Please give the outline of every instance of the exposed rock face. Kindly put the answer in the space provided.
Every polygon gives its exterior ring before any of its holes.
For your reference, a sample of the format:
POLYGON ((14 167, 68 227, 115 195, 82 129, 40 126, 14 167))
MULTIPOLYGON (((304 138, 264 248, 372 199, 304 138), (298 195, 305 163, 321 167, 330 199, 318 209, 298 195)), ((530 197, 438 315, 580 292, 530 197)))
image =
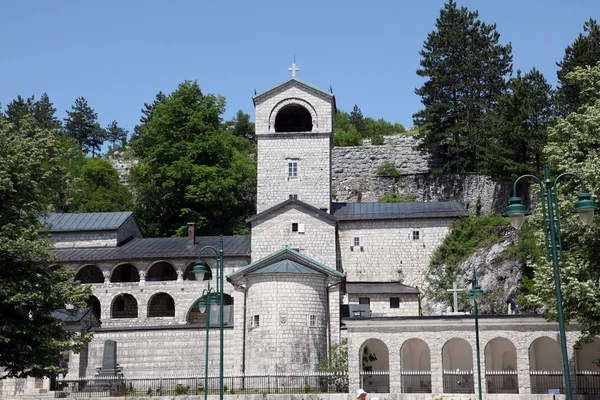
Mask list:
POLYGON ((124 152, 115 151, 112 156, 109 156, 108 159, 114 167, 118 171, 121 183, 127 186, 129 182, 129 174, 132 166, 137 165, 137 159, 126 158, 124 152))

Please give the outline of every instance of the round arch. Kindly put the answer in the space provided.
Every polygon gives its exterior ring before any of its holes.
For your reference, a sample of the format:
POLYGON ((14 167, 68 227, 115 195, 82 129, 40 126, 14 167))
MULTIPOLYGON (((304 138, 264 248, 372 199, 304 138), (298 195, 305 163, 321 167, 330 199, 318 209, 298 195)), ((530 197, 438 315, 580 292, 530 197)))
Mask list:
POLYGON ((92 310, 96 315, 96 316, 99 320, 101 317, 101 304, 99 300, 96 296, 92 295, 90 295, 87 301, 87 307, 93 308, 92 309, 92 310))
POLYGON ((159 281, 173 281, 177 279, 177 274, 175 269, 173 265, 167 261, 163 260, 156 262, 149 266, 146 276, 146 282, 159 281))
POLYGON ((372 338, 365 341, 361 346, 358 354, 360 365, 361 387, 368 392, 381 393, 389 393, 389 351, 387 345, 381 340, 372 338))
POLYGON ((301 107, 305 109, 309 112, 312 124, 311 130, 318 126, 318 115, 316 111, 312 105, 304 99, 298 98, 289 98, 281 101, 272 109, 269 118, 269 131, 273 131, 277 132, 276 128, 276 119, 279 114, 280 110, 285 107, 293 105, 301 107))
MULTIPOLYGON (((193 302, 188 309, 186 317, 186 324, 196 324, 205 325, 207 312, 201 313, 198 306, 199 301, 203 297, 200 297, 193 302)), ((234 300, 233 297, 225 293, 224 294, 224 325, 228 325, 233 323, 233 319, 232 317, 234 300)), ((217 323, 218 323, 218 313, 212 314, 211 312, 211 325, 217 323)), ((221 300, 218 298, 218 302, 221 300)))
POLYGON ((575 352, 576 367, 577 371, 600 371, 600 366, 593 363, 593 360, 600 358, 600 338, 593 338, 588 342, 582 343, 580 348, 576 349, 575 352))
POLYGON ((77 272, 74 279, 82 283, 89 284, 104 283, 104 277, 102 272, 98 266, 94 265, 85 265, 80 267, 77 272))
POLYGON ((562 371, 562 355, 559 343, 555 340, 545 335, 534 340, 529 347, 529 355, 530 371, 562 371))
POLYGON ((138 303, 134 296, 127 293, 123 293, 118 295, 114 297, 111 306, 111 318, 138 318, 138 303))
POLYGON ((115 266, 112 271, 110 279, 110 283, 135 282, 140 282, 140 276, 137 268, 133 264, 129 263, 122 263, 115 266))
POLYGON ((485 371, 517 371, 517 353, 515 345, 508 339, 502 337, 498 337, 491 340, 486 344, 484 352, 485 354, 485 371))
POLYGON ((401 371, 431 371, 431 359, 429 347, 425 341, 417 338, 411 338, 404 342, 401 348, 401 371))
POLYGON ((158 293, 154 295, 149 299, 148 303, 147 318, 158 317, 175 317, 175 303, 173 297, 168 294, 163 292, 164 293, 158 293))
POLYGON ((191 272, 195 264, 195 261, 191 261, 186 267, 184 271, 183 278, 185 280, 192 281, 196 281, 195 274, 191 272))
POLYGON ((459 338, 452 338, 445 343, 442 349, 442 362, 444 371, 454 371, 458 370, 463 371, 473 371, 473 351, 471 346, 465 339, 459 338))

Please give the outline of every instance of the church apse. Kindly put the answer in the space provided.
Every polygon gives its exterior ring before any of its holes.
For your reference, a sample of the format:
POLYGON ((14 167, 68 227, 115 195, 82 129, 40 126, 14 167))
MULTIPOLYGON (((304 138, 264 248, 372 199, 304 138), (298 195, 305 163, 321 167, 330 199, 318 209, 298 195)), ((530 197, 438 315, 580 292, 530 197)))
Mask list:
POLYGON ((279 133, 282 132, 308 132, 312 131, 313 125, 312 117, 309 111, 303 106, 296 104, 289 104, 280 109, 275 118, 275 132, 279 133))

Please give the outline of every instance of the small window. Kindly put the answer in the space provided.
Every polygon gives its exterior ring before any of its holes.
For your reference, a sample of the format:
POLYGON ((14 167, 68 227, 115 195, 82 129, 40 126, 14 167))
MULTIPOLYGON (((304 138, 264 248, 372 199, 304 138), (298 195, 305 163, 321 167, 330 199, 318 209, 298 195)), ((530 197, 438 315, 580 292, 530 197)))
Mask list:
POLYGON ((297 194, 289 194, 289 199, 296 200, 297 200, 298 196, 297 194))
POLYGON ((301 248, 291 248, 291 250, 293 250, 301 254, 304 254, 305 249, 301 248))
POLYGON ((317 319, 316 315, 312 314, 313 315, 309 315, 309 326, 312 327, 316 327, 317 323, 317 319))
POLYGON ((288 162, 288 177, 297 177, 298 162, 288 162))
POLYGON ((412 240, 420 240, 420 232, 418 231, 413 231, 412 234, 412 240))
POLYGON ((360 244, 360 238, 358 237, 354 237, 354 246, 359 246, 360 244))
POLYGON ((260 326, 260 319, 259 315, 254 315, 253 318, 253 324, 252 324, 255 328, 260 326))
POLYGON ((397 309, 399 308, 400 300, 399 298, 393 297, 394 298, 390 298, 390 308, 393 309, 397 309))
POLYGON ((298 232, 298 223, 292 223, 292 224, 291 228, 292 232, 298 232))
POLYGON ((369 305, 370 303, 370 298, 359 298, 359 304, 364 304, 369 305))

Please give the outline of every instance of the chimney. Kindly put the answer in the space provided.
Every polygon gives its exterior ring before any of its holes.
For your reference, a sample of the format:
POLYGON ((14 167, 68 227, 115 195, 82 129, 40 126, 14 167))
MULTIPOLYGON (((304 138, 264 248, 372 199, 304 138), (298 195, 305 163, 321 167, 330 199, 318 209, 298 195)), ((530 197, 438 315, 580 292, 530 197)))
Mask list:
POLYGON ((195 245, 195 239, 196 235, 195 224, 194 222, 189 222, 188 224, 187 222, 188 232, 188 247, 191 247, 195 245))

